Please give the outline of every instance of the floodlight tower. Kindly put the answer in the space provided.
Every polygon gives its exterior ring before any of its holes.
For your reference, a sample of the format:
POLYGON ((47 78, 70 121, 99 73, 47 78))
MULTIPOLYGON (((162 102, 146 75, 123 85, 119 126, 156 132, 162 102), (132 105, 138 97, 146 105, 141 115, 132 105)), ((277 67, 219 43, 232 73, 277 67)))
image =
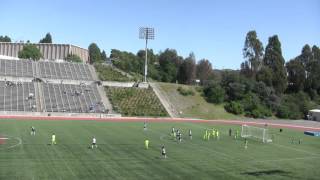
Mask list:
POLYGON ((145 39, 145 60, 144 77, 144 82, 147 82, 147 50, 148 50, 147 48, 148 40, 153 40, 155 35, 154 34, 154 28, 144 27, 140 27, 139 30, 139 39, 145 39))

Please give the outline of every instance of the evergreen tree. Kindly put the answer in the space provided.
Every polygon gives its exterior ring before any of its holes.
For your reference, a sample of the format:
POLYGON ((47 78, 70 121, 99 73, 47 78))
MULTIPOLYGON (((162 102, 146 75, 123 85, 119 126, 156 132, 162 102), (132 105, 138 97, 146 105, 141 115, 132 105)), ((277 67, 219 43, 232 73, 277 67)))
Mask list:
POLYGON ((177 79, 178 78, 179 83, 190 84, 195 80, 196 76, 196 62, 194 53, 190 53, 189 57, 186 58, 183 62, 179 69, 178 75, 177 79))
POLYGON ((100 50, 96 43, 91 43, 88 48, 89 51, 90 63, 102 62, 102 59, 100 50))
POLYGON ((261 68, 263 55, 263 46, 261 42, 257 37, 256 31, 249 31, 246 36, 245 44, 243 50, 243 55, 246 60, 241 69, 244 70, 241 72, 245 72, 247 76, 251 76, 255 77, 256 74, 259 70, 261 68))
POLYGON ((47 33, 45 37, 38 42, 40 43, 52 43, 52 38, 50 33, 47 33))
POLYGON ((304 89, 305 79, 306 75, 305 73, 305 69, 302 62, 297 59, 294 59, 286 63, 286 66, 288 74, 288 90, 291 92, 298 92, 304 89))
POLYGON ((101 58, 103 62, 106 62, 107 60, 107 56, 105 51, 103 50, 101 53, 101 58))
POLYGON ((281 44, 279 40, 277 35, 273 35, 275 36, 270 37, 265 51, 265 55, 263 61, 264 65, 268 67, 272 70, 272 84, 277 94, 279 94, 283 93, 286 89, 287 85, 287 76, 286 71, 284 65, 285 61, 282 55, 281 44))
POLYGON ((203 60, 200 60, 197 64, 196 74, 198 79, 200 79, 201 83, 203 84, 204 81, 209 79, 209 78, 213 76, 213 71, 211 63, 207 60, 205 59, 201 59, 203 60))
POLYGON ((11 42, 11 38, 7 36, 0 36, 0 42, 11 42))

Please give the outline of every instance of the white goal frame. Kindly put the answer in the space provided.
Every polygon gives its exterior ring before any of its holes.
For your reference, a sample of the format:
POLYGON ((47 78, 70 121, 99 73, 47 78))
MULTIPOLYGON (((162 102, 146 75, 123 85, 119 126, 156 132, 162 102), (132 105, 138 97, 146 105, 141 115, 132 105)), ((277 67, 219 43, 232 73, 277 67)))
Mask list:
POLYGON ((254 138, 260 140, 262 140, 263 143, 267 143, 272 142, 272 140, 269 135, 268 129, 264 128, 256 127, 254 126, 242 125, 241 136, 243 138, 254 138))

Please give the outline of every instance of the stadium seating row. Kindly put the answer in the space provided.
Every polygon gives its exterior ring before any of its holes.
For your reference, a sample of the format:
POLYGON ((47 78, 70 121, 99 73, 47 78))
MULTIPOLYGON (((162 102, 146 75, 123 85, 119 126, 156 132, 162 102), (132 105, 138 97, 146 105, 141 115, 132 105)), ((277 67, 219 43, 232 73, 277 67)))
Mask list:
POLYGON ((44 101, 46 112, 65 112, 88 113, 97 113, 106 112, 104 107, 96 85, 80 85, 60 84, 56 84, 44 83, 43 85, 44 101))
POLYGON ((80 113, 101 113, 105 112, 105 108, 103 104, 99 93, 96 85, 78 85, 60 84, 42 83, 38 83, 39 86, 42 86, 41 90, 42 88, 43 100, 41 101, 36 101, 39 97, 35 94, 36 82, 21 82, 17 83, 8 81, 0 81, 0 111, 37 111, 37 102, 43 103, 42 107, 44 112, 57 112, 80 113))
POLYGON ((35 95, 35 88, 33 83, 29 82, 20 83, 16 84, 9 82, 0 81, 0 111, 36 111, 36 103, 34 93, 35 95))
POLYGON ((54 79, 60 79, 83 80, 94 80, 89 68, 90 68, 88 64, 78 63, 61 62, 45 61, 41 61, 37 62, 29 60, 10 60, 0 59, 0 76, 28 77, 36 77, 54 79))
POLYGON ((44 78, 59 79, 64 79, 83 80, 93 80, 92 74, 91 73, 87 64, 77 63, 58 63, 50 61, 41 61, 39 62, 40 72, 40 77, 44 78))
POLYGON ((0 74, 1 76, 5 76, 24 77, 33 77, 34 73, 34 71, 33 62, 28 60, 8 60, 0 59, 0 74))

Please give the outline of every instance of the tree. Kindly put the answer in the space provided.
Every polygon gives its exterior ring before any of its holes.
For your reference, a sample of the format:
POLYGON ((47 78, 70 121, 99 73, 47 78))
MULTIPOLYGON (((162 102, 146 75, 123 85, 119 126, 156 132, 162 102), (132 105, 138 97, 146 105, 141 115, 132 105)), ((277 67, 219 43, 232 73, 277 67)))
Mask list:
POLYGON ((90 63, 93 63, 102 62, 102 59, 100 50, 96 43, 91 43, 88 48, 89 51, 90 63))
POLYGON ((83 61, 81 59, 78 55, 72 54, 68 54, 68 55, 65 59, 66 61, 71 62, 79 62, 79 63, 83 61))
POLYGON ((52 43, 52 38, 50 33, 47 33, 45 37, 38 42, 40 43, 52 43))
POLYGON ((316 61, 320 61, 320 48, 314 45, 312 48, 312 52, 313 60, 316 61))
POLYGON ((0 42, 11 42, 11 38, 7 36, 0 36, 0 42))
MULTIPOLYGON (((152 49, 148 49, 148 77, 151 77, 152 79, 161 80, 160 74, 159 72, 160 66, 159 68, 158 57, 156 54, 155 55, 152 49)), ((141 61, 143 67, 144 67, 145 57, 145 50, 139 50, 136 55, 139 59, 139 61, 141 61)), ((139 74, 144 74, 144 68, 143 68, 141 73, 139 74)))
POLYGON ((23 59, 27 59, 38 60, 42 57, 42 55, 39 49, 34 45, 30 44, 26 44, 21 51, 18 52, 18 57, 23 59))
POLYGON ((312 53, 310 46, 307 44, 302 48, 301 55, 297 58, 298 62, 299 60, 308 72, 309 72, 309 66, 311 61, 313 60, 312 53))
POLYGON ((177 76, 178 70, 183 61, 183 58, 179 56, 178 55, 175 49, 167 49, 163 52, 160 52, 159 57, 159 62, 160 68, 159 66, 160 71, 161 81, 166 82, 174 82, 177 80, 177 76))
POLYGON ((302 62, 297 59, 293 59, 286 63, 286 66, 288 74, 288 90, 292 92, 298 92, 304 89, 305 79, 306 76, 305 69, 302 62))
POLYGON ((211 63, 207 60, 205 59, 200 60, 197 64, 196 71, 196 75, 198 79, 200 79, 201 84, 203 84, 204 81, 209 79, 213 75, 213 71, 211 63))
POLYGON ((105 51, 103 50, 101 53, 101 58, 103 62, 106 62, 107 60, 107 56, 105 51))
POLYGON ((254 31, 249 31, 246 36, 245 44, 243 50, 243 55, 246 60, 248 66, 244 66, 247 68, 251 71, 251 75, 254 77, 260 68, 262 63, 263 53, 263 46, 261 42, 257 37, 256 31, 252 30, 254 31))
POLYGON ((265 55, 263 61, 264 65, 271 69, 272 71, 272 84, 277 93, 280 94, 284 92, 287 86, 287 78, 286 71, 284 65, 285 61, 282 55, 281 46, 281 44, 279 40, 277 35, 273 35, 275 36, 270 37, 265 51, 265 55))
POLYGON ((189 56, 183 62, 179 69, 178 75, 177 79, 178 78, 179 83, 190 84, 195 80, 196 76, 196 62, 194 53, 190 53, 189 56))
POLYGON ((214 84, 216 85, 206 87, 203 91, 207 101, 211 103, 214 103, 219 104, 223 102, 225 98, 225 91, 220 85, 214 84))

